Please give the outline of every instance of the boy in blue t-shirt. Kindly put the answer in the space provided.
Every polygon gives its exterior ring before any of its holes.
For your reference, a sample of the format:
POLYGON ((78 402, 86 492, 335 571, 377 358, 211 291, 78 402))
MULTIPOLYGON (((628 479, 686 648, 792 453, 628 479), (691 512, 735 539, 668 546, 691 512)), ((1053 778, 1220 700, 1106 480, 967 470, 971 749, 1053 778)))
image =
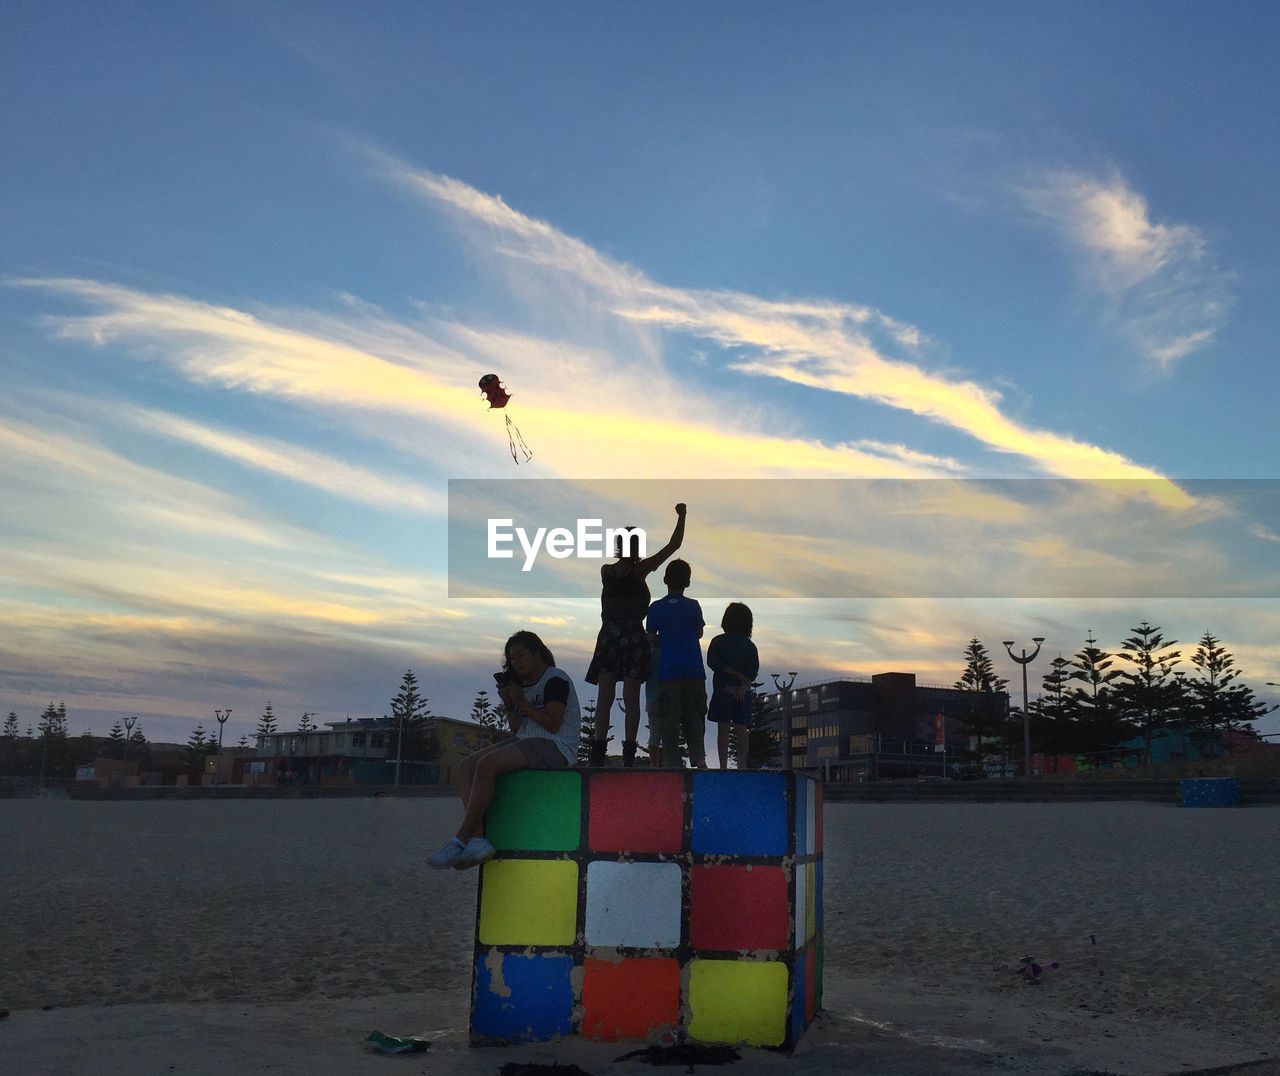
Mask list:
POLYGON ((683 729, 692 767, 706 768, 704 741, 706 704, 705 670, 699 641, 703 634, 704 622, 699 602, 683 595, 691 580, 691 569, 684 560, 670 561, 663 576, 669 595, 652 603, 648 611, 647 628, 650 644, 660 648, 658 675, 660 686, 658 717, 663 766, 674 767, 680 766, 679 735, 683 729))

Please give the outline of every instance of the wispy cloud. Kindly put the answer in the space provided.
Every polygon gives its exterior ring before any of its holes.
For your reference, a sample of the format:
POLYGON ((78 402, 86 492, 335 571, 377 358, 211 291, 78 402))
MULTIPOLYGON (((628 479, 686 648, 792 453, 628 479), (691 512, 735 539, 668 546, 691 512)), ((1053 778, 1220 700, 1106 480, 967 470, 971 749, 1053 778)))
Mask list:
POLYGON ((454 214, 468 230, 477 231, 504 257, 568 275, 580 286, 588 286, 618 317, 688 335, 743 353, 728 364, 738 372, 790 381, 817 389, 855 396, 919 415, 965 433, 990 450, 1020 458, 1044 473, 1072 477, 1113 478, 1157 478, 1158 473, 1113 451, 1065 435, 1028 426, 1003 412, 1000 392, 975 382, 930 370, 920 361, 930 342, 920 329, 867 306, 818 300, 772 300, 732 291, 677 289, 658 284, 633 267, 612 260, 580 240, 458 180, 417 169, 382 153, 373 156, 388 176, 454 214))
POLYGON ((366 468, 352 465, 334 457, 274 439, 227 432, 171 414, 142 408, 124 408, 119 416, 156 433, 200 447, 249 467, 284 477, 346 499, 384 509, 431 515, 444 515, 448 501, 440 491, 405 479, 394 479, 366 468))
POLYGON ((1143 355, 1166 369, 1193 352, 1210 345, 1224 321, 1231 303, 1228 275, 1215 265, 1205 233, 1187 224, 1162 222, 1154 219, 1148 201, 1118 176, 1102 179, 1070 171, 1041 172, 1013 189, 1023 207, 1055 230, 1068 245, 1082 256, 1086 284, 1114 302, 1114 317, 1123 333, 1143 355))
MULTIPOLYGON (((793 433, 784 422, 775 433, 743 407, 732 424, 723 422, 724 398, 693 389, 668 371, 637 370, 626 356, 507 331, 452 324, 436 325, 437 337, 359 309, 347 320, 307 311, 249 312, 87 280, 41 279, 21 283, 90 301, 100 312, 48 319, 57 335, 98 344, 121 340, 201 384, 276 398, 357 421, 368 415, 406 415, 415 421, 417 451, 454 476, 505 472, 505 435, 497 414, 486 411, 475 386, 477 374, 502 358, 514 369, 539 373, 516 385, 515 412, 536 453, 540 474, 587 477, 593 474, 686 472, 694 460, 701 475, 719 477, 796 474, 856 477, 921 477, 935 472, 927 465, 793 433), (590 398, 566 395, 565 385, 593 388, 590 398), (487 457, 468 446, 493 445, 487 457)), ((233 449, 265 463, 263 447, 244 444, 233 449)), ((384 421, 367 424, 374 437, 384 421)))

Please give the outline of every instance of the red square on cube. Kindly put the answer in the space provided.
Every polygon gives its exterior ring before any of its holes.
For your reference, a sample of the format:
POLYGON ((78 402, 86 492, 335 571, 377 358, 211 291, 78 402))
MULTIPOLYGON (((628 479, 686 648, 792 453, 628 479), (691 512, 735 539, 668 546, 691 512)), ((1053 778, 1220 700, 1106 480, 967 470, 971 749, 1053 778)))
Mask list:
POLYGON ((783 868, 775 866, 709 866, 694 866, 690 873, 690 944, 697 950, 786 950, 789 939, 789 916, 787 878, 783 868))
POLYGON ((812 944, 807 947, 805 955, 805 1017, 806 1023, 811 1022, 814 1017, 817 973, 816 946, 812 944))
POLYGON ((670 958, 642 958, 611 960, 586 957, 582 993, 583 1014, 581 1022, 581 1035, 586 1038, 604 1041, 645 1039, 662 1028, 678 1028, 680 1021, 680 968, 677 960, 670 958))
POLYGON ((684 826, 684 778, 681 773, 595 773, 590 777, 588 843, 592 851, 677 853, 683 850, 684 826))

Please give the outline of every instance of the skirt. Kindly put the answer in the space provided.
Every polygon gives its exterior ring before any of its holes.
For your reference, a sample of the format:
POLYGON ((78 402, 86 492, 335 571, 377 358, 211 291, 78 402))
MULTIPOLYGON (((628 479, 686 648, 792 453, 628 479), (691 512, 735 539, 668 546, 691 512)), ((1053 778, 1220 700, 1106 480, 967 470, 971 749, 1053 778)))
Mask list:
POLYGON ((643 680, 647 679, 651 670, 651 653, 647 635, 642 621, 604 621, 598 635, 595 650, 585 678, 588 684, 598 685, 601 672, 610 672, 619 678, 643 680))

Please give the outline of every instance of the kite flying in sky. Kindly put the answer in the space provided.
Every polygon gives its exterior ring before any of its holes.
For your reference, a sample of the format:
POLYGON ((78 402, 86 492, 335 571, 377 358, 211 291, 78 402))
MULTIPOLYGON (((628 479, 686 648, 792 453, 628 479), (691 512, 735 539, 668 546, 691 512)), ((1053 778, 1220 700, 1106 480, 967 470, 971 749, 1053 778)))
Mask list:
MULTIPOLYGON (((505 409, 511 395, 502 384, 497 374, 490 373, 483 376, 479 382, 479 387, 489 403, 491 409, 505 409)), ((518 465, 520 461, 518 453, 523 454, 526 461, 531 460, 532 456, 519 430, 512 421, 510 415, 503 412, 508 435, 509 449, 514 462, 518 465)))

